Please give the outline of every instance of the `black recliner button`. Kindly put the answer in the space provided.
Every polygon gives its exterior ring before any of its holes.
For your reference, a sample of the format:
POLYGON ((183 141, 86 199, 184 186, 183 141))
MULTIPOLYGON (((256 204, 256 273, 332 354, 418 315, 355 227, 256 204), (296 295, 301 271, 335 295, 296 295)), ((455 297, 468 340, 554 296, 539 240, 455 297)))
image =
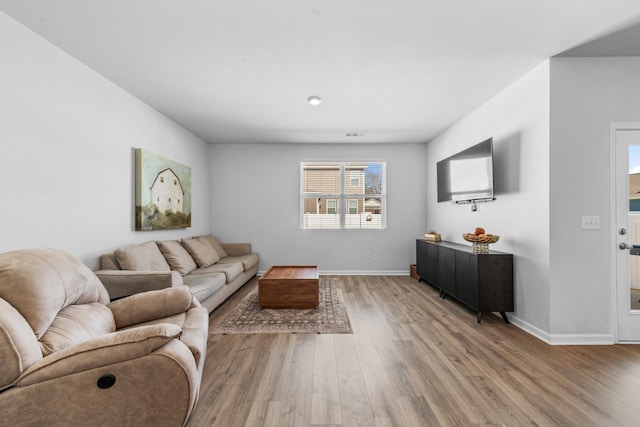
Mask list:
POLYGON ((111 387, 115 384, 116 380, 115 376, 111 374, 107 374, 102 376, 98 379, 97 384, 98 388, 102 389, 106 389, 111 387))

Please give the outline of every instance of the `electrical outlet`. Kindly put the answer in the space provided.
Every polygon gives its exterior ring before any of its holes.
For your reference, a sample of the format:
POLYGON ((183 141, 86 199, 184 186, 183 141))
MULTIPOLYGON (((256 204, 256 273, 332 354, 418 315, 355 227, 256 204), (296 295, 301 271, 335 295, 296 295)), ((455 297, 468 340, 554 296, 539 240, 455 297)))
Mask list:
POLYGON ((378 261, 378 254, 376 253, 372 253, 372 260, 374 261, 378 261))
POLYGON ((595 230, 600 229, 600 216, 582 216, 582 224, 581 229, 586 230, 595 230))

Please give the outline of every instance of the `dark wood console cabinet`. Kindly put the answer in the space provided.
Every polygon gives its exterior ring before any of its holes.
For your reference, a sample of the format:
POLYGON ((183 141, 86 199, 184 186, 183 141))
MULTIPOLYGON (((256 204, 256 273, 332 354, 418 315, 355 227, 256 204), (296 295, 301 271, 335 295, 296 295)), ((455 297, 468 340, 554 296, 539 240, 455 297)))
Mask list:
POLYGON ((416 240, 416 270, 420 280, 426 282, 439 289, 441 298, 450 296, 461 302, 477 312, 477 322, 481 322, 483 312, 500 312, 505 322, 509 323, 506 313, 514 311, 513 272, 513 255, 495 251, 490 251, 486 253, 474 253, 471 246, 448 242, 434 242, 421 239, 416 240))

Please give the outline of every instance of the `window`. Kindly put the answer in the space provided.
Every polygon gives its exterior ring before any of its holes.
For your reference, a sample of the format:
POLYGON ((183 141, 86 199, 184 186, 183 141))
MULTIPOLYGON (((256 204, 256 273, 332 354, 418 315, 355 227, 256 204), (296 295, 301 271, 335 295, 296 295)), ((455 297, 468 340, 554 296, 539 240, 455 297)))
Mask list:
POLYGON ((352 199, 348 200, 348 214, 357 214, 358 212, 358 200, 357 200, 352 199))
POLYGON ((386 205, 385 182, 386 164, 381 162, 303 162, 300 169, 301 191, 301 229, 384 229, 386 225, 386 205))
POLYGON ((327 206, 326 213, 329 214, 337 214, 337 201, 334 199, 328 199, 327 202, 327 206))
POLYGON ((358 187, 360 184, 360 175, 363 173, 357 170, 350 170, 350 186, 353 187, 358 187))

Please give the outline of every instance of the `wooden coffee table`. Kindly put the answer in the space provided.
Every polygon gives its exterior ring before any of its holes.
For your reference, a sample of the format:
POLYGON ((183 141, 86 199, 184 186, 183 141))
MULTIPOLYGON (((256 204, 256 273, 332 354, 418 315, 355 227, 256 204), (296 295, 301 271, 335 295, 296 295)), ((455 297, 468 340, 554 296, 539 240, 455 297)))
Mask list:
POLYGON ((258 300, 260 307, 267 308, 291 308, 298 309, 317 308, 319 301, 319 275, 317 266, 272 266, 266 273, 259 278, 258 283, 259 291, 258 300))

